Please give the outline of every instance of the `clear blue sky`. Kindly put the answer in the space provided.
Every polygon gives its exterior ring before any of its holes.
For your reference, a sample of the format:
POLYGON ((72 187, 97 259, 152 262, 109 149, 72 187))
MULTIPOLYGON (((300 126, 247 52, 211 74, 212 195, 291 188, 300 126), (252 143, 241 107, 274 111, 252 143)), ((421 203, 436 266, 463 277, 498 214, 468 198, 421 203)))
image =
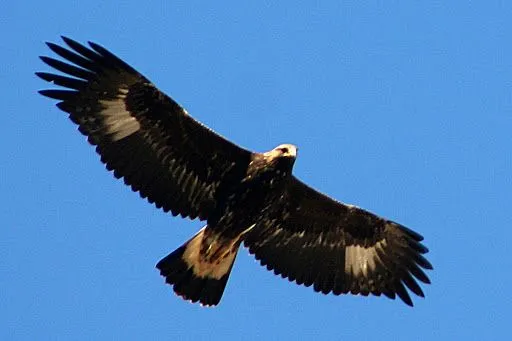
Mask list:
POLYGON ((229 339, 305 338, 403 340, 505 339, 509 334, 512 317, 512 259, 508 248, 512 239, 512 1, 431 1, 427 2, 339 1, 229 1, 210 3, 203 1, 128 1, 39 1, 32 2, 4 1, 0 3, 0 87, 2 91, 0 193, 0 340, 89 339, 229 339), (107 173, 94 152, 63 113, 35 91, 47 86, 32 73, 50 70, 36 57, 49 53, 43 41, 59 42, 61 33, 83 42, 89 39, 101 43, 130 63, 207 125, 247 148, 264 151, 286 141, 301 147, 294 173, 311 185, 343 201, 360 206, 402 223, 424 235, 435 270, 429 273, 433 284, 425 287, 426 299, 416 298, 412 309, 400 302, 374 297, 324 296, 282 280, 258 265, 245 249, 240 252, 221 304, 210 310, 178 299, 153 266, 203 226, 200 222, 178 219, 160 212, 107 173))

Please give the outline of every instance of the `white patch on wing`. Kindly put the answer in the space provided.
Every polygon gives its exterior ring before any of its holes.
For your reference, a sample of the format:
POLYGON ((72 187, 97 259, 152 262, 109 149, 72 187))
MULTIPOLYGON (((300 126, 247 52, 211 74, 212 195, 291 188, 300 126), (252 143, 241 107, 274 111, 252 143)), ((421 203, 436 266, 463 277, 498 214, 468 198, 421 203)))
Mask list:
POLYGON ((351 245, 346 247, 345 252, 345 273, 352 274, 355 276, 359 276, 361 275, 366 277, 368 273, 374 270, 376 266, 376 259, 378 259, 377 248, 381 248, 385 247, 387 243, 385 239, 383 239, 372 246, 367 248, 360 246, 351 245))
POLYGON ((100 104, 105 108, 100 113, 103 119, 103 122, 105 126, 106 133, 111 136, 112 141, 118 141, 134 133, 140 129, 140 124, 135 117, 131 116, 130 112, 126 110, 125 100, 128 89, 119 88, 119 94, 117 98, 109 100, 99 100, 100 104))

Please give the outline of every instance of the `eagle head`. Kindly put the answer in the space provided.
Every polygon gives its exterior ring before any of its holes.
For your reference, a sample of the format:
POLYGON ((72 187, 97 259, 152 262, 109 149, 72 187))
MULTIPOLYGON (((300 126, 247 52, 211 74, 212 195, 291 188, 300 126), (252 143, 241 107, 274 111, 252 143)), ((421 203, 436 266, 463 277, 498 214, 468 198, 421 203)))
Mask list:
POLYGON ((286 174, 290 173, 296 159, 297 153, 298 148, 294 145, 290 144, 282 144, 263 154, 263 159, 267 169, 277 169, 281 171, 286 174))
POLYGON ((290 158, 294 160, 296 159, 298 149, 295 145, 289 144, 281 144, 270 151, 263 154, 267 157, 272 158, 290 158))

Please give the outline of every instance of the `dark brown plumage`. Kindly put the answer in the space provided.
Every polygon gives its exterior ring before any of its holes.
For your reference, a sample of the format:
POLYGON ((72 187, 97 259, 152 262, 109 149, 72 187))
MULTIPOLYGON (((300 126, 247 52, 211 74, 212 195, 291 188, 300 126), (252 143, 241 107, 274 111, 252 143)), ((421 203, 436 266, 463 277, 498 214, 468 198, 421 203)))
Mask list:
POLYGON ((206 221, 206 226, 191 239, 159 262, 157 267, 175 291, 186 299, 206 305, 216 305, 220 301, 241 242, 270 270, 296 283, 311 286, 318 292, 340 294, 384 295, 393 299, 397 294, 407 305, 413 305, 407 289, 419 296, 425 296, 417 282, 431 283, 422 269, 432 269, 431 264, 422 256, 429 251, 421 244, 422 236, 398 224, 356 207, 338 202, 310 188, 292 175, 297 149, 292 144, 281 145, 266 153, 254 153, 235 145, 196 121, 172 99, 161 92, 147 79, 127 64, 99 45, 89 42, 90 48, 63 37, 68 49, 48 42, 49 48, 67 62, 41 56, 45 63, 64 74, 37 72, 39 77, 65 89, 41 90, 41 94, 59 101, 56 105, 65 112, 96 149, 107 169, 155 206, 173 214, 206 221))

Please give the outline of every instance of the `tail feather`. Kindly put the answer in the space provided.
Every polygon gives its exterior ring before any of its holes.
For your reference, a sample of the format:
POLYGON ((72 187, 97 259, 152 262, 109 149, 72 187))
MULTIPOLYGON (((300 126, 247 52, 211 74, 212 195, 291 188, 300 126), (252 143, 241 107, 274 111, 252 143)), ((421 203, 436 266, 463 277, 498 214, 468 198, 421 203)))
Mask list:
POLYGON ((207 261, 201 251, 201 247, 204 236, 205 229, 203 229, 186 243, 158 262, 156 268, 160 270, 160 274, 166 278, 166 283, 172 285, 176 294, 194 303, 198 302, 205 306, 214 306, 219 303, 227 283, 238 249, 238 247, 234 248, 233 251, 229 251, 222 257, 213 261, 215 262, 207 261))

